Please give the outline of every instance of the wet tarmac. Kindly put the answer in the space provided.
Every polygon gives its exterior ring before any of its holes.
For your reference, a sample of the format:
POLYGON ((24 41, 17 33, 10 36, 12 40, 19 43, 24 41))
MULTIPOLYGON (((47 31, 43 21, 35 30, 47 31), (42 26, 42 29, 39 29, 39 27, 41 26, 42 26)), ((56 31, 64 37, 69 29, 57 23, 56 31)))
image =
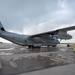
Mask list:
POLYGON ((21 46, 13 44, 0 44, 0 75, 14 75, 23 73, 27 73, 29 72, 43 69, 56 67, 61 66, 67 65, 70 64, 74 64, 75 62, 75 53, 73 51, 73 45, 72 43, 70 47, 65 46, 67 45, 65 44, 60 44, 56 47, 52 47, 46 48, 48 47, 43 47, 39 49, 40 48, 32 49, 28 49, 28 47, 21 46))

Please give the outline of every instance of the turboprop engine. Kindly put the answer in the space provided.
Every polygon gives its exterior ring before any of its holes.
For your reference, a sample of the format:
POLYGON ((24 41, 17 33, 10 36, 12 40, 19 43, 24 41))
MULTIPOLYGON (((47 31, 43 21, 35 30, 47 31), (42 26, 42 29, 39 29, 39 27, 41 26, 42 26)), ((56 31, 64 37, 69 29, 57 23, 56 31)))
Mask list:
POLYGON ((72 36, 68 34, 66 33, 68 32, 60 32, 55 35, 52 35, 55 37, 59 39, 63 39, 68 40, 72 38, 72 36))

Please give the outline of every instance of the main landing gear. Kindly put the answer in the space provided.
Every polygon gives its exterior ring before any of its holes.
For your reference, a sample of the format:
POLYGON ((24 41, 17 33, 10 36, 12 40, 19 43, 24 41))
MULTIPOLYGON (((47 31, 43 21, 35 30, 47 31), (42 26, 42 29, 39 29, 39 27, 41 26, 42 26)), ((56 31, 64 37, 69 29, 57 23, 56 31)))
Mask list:
MULTIPOLYGON (((36 46, 30 45, 32 46, 28 46, 29 49, 40 48, 42 47, 40 46, 36 46)), ((52 45, 52 48, 53 47, 56 47, 56 45, 52 45)), ((49 46, 51 46, 51 45, 49 45, 46 46, 49 48, 49 46)))
POLYGON ((41 46, 28 46, 28 48, 34 48, 32 49, 37 48, 41 48, 41 46))
POLYGON ((51 46, 54 47, 56 47, 56 45, 51 46))
MULTIPOLYGON (((52 45, 52 47, 56 47, 56 45, 52 45)), ((50 45, 46 46, 49 48, 50 45)))

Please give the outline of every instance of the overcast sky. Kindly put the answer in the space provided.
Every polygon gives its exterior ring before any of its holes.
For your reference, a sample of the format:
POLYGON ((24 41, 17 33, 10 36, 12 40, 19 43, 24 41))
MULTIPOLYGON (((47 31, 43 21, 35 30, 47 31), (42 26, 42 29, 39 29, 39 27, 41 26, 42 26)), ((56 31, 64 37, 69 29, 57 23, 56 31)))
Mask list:
MULTIPOLYGON (((0 19, 3 25, 6 30, 15 32, 25 34, 32 34, 44 32, 53 30, 59 28, 70 26, 71 26, 75 25, 75 0, 0 0, 0 19)), ((75 40, 75 31, 70 32, 71 35, 73 35, 73 39, 67 42, 74 42, 75 40)), ((5 40, 0 39, 3 41, 5 40)))

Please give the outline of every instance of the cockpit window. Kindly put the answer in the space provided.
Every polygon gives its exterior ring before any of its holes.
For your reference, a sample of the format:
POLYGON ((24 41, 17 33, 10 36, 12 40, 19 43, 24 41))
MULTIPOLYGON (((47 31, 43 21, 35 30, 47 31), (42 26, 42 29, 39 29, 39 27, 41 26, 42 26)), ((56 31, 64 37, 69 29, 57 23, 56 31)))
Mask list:
POLYGON ((52 38, 56 40, 56 37, 54 37, 52 38))

